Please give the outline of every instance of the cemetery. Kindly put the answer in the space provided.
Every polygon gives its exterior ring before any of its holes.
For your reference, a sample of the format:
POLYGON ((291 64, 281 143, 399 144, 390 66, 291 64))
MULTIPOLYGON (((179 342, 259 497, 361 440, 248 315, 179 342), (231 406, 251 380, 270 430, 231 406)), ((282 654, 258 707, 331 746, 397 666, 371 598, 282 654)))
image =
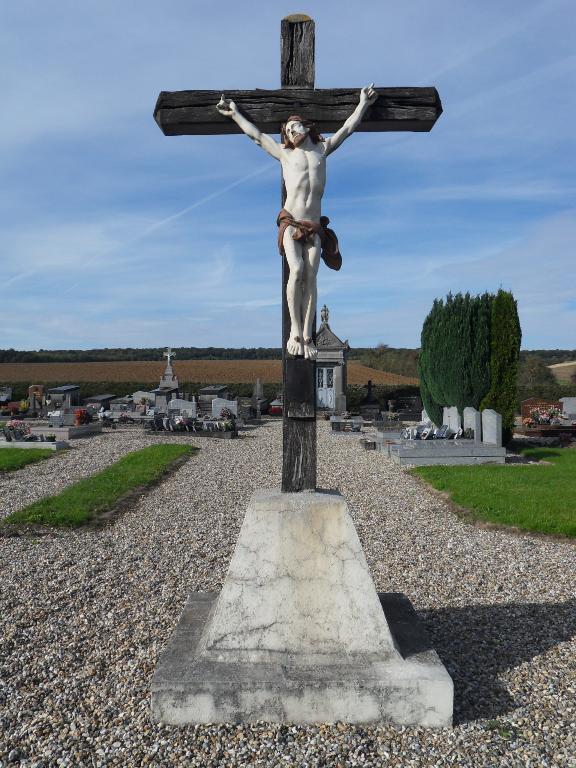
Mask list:
MULTIPOLYGON (((147 388, 146 380, 82 396, 82 383, 30 384, 27 398, 12 400, 12 386, 0 387, 0 404, 9 418, 0 429, 0 618, 0 767, 223 766, 510 766, 569 768, 576 754, 574 680, 576 641, 576 397, 517 399, 521 332, 517 301, 509 290, 430 298, 418 355, 419 389, 383 394, 376 367, 350 390, 350 343, 334 332, 327 304, 319 310, 326 268, 338 273, 344 263, 338 239, 321 205, 329 156, 357 132, 369 132, 375 157, 384 145, 382 133, 410 132, 417 147, 443 114, 436 87, 315 87, 315 21, 302 13, 283 18, 280 27, 280 87, 221 90, 160 91, 153 117, 165 137, 183 136, 192 148, 198 136, 214 136, 214 153, 229 134, 243 134, 278 163, 279 212, 271 239, 281 284, 281 381, 274 397, 255 373, 247 391, 226 376, 182 385, 180 356, 168 345, 164 370, 147 388)), ((230 208, 243 202, 236 182, 208 195, 222 228, 230 208)), ((342 245, 353 282, 360 245, 350 236, 342 245)), ((155 300, 165 307, 175 293, 162 294, 160 280, 155 300)), ((202 66, 194 66, 191 86, 201 86, 202 66)), ((164 222, 158 221, 137 239, 137 247, 164 222)), ((259 46, 247 26, 246 39, 256 52, 259 46)))

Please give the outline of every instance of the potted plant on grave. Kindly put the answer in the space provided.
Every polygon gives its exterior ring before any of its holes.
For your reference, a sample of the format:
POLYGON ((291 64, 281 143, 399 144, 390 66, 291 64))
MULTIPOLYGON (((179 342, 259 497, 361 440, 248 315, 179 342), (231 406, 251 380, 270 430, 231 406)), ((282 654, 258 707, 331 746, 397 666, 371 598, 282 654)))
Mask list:
POLYGON ((48 434, 46 434, 44 438, 46 442, 56 442, 56 435, 52 433, 48 434))

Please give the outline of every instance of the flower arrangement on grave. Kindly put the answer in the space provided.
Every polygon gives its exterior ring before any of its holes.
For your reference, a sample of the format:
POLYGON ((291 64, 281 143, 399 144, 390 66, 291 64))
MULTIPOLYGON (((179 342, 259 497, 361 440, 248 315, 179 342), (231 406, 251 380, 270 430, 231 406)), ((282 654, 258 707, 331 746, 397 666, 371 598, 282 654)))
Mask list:
POLYGON ((558 408, 552 407, 547 408, 536 408, 530 411, 530 416, 523 419, 523 425, 529 428, 540 425, 560 424, 560 412, 558 408))
POLYGON ((91 418, 87 410, 83 408, 79 408, 74 411, 75 421, 75 425, 79 426, 90 423, 91 418))
POLYGON ((29 405, 28 400, 26 399, 22 399, 19 404, 19 409, 20 413, 25 413, 28 411, 29 405))
POLYGON ((6 423, 6 428, 12 435, 14 439, 25 437, 30 435, 31 433, 30 427, 22 420, 16 419, 12 419, 6 423))
POLYGON ((220 418, 223 419, 228 420, 232 420, 234 419, 234 415, 231 410, 226 407, 225 407, 221 409, 220 414, 220 418))
POLYGON ((56 440, 56 435, 52 433, 45 435, 45 441, 51 442, 55 442, 56 440))

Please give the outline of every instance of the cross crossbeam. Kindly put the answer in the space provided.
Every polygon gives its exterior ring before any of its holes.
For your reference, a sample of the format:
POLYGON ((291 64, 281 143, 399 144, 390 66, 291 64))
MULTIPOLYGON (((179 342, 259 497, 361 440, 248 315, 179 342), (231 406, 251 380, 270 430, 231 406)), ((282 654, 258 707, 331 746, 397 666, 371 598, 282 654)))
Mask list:
MULTIPOLYGON (((244 115, 264 133, 279 133, 279 126, 291 113, 316 122, 321 132, 335 132, 356 108, 360 88, 321 89, 288 87, 275 90, 243 90, 225 91, 226 98, 233 100, 244 115)), ((188 90, 173 92, 160 92, 154 112, 154 118, 165 135, 217 135, 242 133, 235 122, 217 112, 215 105, 221 97, 221 91, 188 90)), ((409 88, 376 88, 379 98, 369 109, 357 131, 381 132, 386 131, 430 131, 443 110, 437 90, 433 87, 409 88)))

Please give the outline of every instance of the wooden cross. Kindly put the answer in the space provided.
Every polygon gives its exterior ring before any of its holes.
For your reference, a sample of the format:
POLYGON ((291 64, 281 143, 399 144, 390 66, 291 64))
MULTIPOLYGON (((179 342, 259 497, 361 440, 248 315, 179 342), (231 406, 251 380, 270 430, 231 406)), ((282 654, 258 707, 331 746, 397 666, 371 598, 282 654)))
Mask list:
MULTIPOLYGON (((241 112, 264 133, 280 134, 280 125, 292 113, 315 122, 321 132, 334 132, 340 127, 357 106, 360 88, 332 89, 314 89, 315 74, 314 21, 305 15, 291 15, 281 21, 281 90, 224 91, 226 98, 233 100, 241 112)), ((316 423, 315 362, 289 356, 285 350, 290 328, 286 291, 289 269, 285 257, 283 263, 283 294, 282 331, 283 367, 283 448, 282 491, 287 492, 314 490, 316 486, 316 423)), ((212 135, 242 133, 236 123, 216 110, 222 91, 188 91, 160 92, 154 112, 155 120, 165 135, 212 135)), ((369 109, 357 131, 430 131, 443 110, 436 88, 378 88, 378 99, 369 109)), ((285 190, 282 182, 281 208, 285 200, 285 190)))

